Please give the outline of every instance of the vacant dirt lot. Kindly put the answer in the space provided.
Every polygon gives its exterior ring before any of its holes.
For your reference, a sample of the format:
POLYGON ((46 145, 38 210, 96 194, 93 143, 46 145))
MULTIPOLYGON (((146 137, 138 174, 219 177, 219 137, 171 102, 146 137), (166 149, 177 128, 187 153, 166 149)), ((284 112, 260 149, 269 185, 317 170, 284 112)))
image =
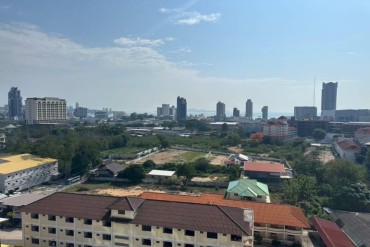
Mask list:
POLYGON ((210 155, 208 158, 210 159, 210 163, 213 165, 225 165, 225 164, 228 159, 228 157, 220 155, 210 155))
POLYGON ((121 196, 138 196, 144 192, 150 192, 165 193, 164 191, 147 189, 136 186, 138 187, 133 187, 125 189, 97 189, 90 192, 92 194, 104 195, 121 196))
POLYGON ((170 162, 177 159, 175 158, 186 153, 188 153, 188 151, 176 150, 168 150, 166 151, 157 153, 143 159, 142 159, 136 163, 143 163, 148 160, 152 160, 157 164, 162 164, 168 162, 170 162))

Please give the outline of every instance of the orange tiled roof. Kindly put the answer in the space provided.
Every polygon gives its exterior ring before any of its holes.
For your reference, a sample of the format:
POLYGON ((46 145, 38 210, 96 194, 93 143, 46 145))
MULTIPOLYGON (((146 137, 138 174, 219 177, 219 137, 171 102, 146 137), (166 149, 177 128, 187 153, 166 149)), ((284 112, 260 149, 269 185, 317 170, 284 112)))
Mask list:
POLYGON ((184 195, 179 195, 163 193, 148 192, 144 192, 139 196, 145 199, 160 200, 166 201, 185 202, 203 204, 210 204, 224 206, 243 208, 250 208, 254 210, 255 223, 264 224, 281 225, 306 228, 310 228, 309 224, 306 218, 301 209, 290 205, 276 204, 243 201, 224 199, 222 195, 216 194, 203 194, 198 196, 184 195))
POLYGON ((262 172, 277 173, 283 173, 285 172, 285 168, 284 164, 275 162, 267 161, 256 161, 250 162, 246 161, 245 163, 244 161, 244 171, 262 172))

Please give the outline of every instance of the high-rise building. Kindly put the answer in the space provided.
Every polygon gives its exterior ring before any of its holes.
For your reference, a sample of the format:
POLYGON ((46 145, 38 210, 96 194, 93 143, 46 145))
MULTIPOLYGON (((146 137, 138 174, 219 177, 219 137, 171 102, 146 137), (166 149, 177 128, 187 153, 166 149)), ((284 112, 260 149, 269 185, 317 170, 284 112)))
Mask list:
POLYGON ((157 107, 157 117, 161 117, 162 115, 162 107, 157 107))
POLYGON ((77 103, 76 105, 77 107, 74 110, 73 116, 74 115, 76 117, 78 117, 82 119, 82 118, 86 118, 87 116, 88 109, 86 108, 77 106, 77 103))
POLYGON ((312 106, 303 106, 299 107, 294 107, 294 116, 296 120, 301 120, 308 119, 315 120, 317 117, 317 108, 312 106))
POLYGON ((187 103, 186 99, 179 96, 177 98, 177 110, 176 117, 177 121, 186 120, 187 114, 187 103))
POLYGON ((336 105, 337 99, 337 91, 338 83, 336 82, 330 82, 326 83, 323 83, 322 92, 322 97, 321 106, 322 114, 321 112, 322 119, 329 120, 334 120, 335 116, 336 105))
POLYGON ((225 104, 219 101, 216 105, 216 117, 220 118, 224 118, 226 117, 225 110, 225 104))
POLYGON ((18 117, 22 117, 22 98, 20 92, 17 87, 12 87, 9 92, 8 95, 8 116, 11 118, 18 117))
POLYGON ((67 104, 65 99, 54 98, 50 97, 43 98, 26 98, 26 122, 29 124, 52 123, 62 123, 66 122, 67 118, 67 104))
POLYGON ((169 116, 170 114, 170 105, 168 104, 162 104, 162 115, 165 116, 169 116))
POLYGON ((250 119, 253 119, 253 101, 252 103, 251 99, 248 99, 246 103, 246 111, 245 116, 250 119))
POLYGON ((268 106, 263 106, 261 110, 262 112, 262 119, 263 119, 267 120, 268 118, 268 106))
POLYGON ((233 108, 233 117, 240 117, 240 110, 236 108, 233 108))

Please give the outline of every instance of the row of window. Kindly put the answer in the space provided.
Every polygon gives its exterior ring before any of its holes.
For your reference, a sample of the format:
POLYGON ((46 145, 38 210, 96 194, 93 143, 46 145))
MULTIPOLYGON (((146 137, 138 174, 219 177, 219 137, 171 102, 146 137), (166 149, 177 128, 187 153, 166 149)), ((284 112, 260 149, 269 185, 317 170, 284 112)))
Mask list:
MULTIPOLYGON (((74 230, 65 229, 65 235, 68 236, 74 236, 74 230)), ((56 228, 50 227, 48 227, 48 233, 51 234, 56 234, 56 228)), ((102 234, 102 239, 105 240, 111 240, 111 235, 109 234, 102 234)), ((84 238, 92 238, 93 236, 92 232, 84 232, 84 238)), ((39 226, 32 225, 31 227, 31 231, 35 232, 39 232, 39 226)), ((95 235, 100 236, 100 234, 98 233, 95 235)), ((64 229, 60 229, 61 233, 63 230, 64 229)), ((83 234, 80 232, 78 232, 78 234, 83 234)), ((26 227, 28 227, 27 225, 26 227)))
MULTIPOLYGON (((65 222, 68 223, 74 223, 74 218, 72 217, 65 217, 65 222)), ((92 225, 92 220, 90 219, 84 219, 84 224, 87 225, 92 225)), ((51 221, 56 221, 56 216, 52 215, 48 215, 48 220, 51 221)), ((107 227, 111 227, 111 222, 107 221, 103 221, 103 226, 107 227)), ((39 219, 39 214, 31 214, 31 218, 34 219, 39 219)), ((58 217, 62 218, 64 217, 60 216, 58 217)), ((98 220, 97 222, 99 222, 98 220)))

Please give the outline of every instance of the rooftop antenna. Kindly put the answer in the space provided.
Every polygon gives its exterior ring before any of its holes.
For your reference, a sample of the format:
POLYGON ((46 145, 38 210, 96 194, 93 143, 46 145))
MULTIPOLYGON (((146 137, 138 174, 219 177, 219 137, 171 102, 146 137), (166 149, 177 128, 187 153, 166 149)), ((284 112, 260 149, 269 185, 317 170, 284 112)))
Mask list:
POLYGON ((314 77, 314 85, 313 98, 313 105, 315 108, 315 95, 316 81, 316 77, 314 77))

